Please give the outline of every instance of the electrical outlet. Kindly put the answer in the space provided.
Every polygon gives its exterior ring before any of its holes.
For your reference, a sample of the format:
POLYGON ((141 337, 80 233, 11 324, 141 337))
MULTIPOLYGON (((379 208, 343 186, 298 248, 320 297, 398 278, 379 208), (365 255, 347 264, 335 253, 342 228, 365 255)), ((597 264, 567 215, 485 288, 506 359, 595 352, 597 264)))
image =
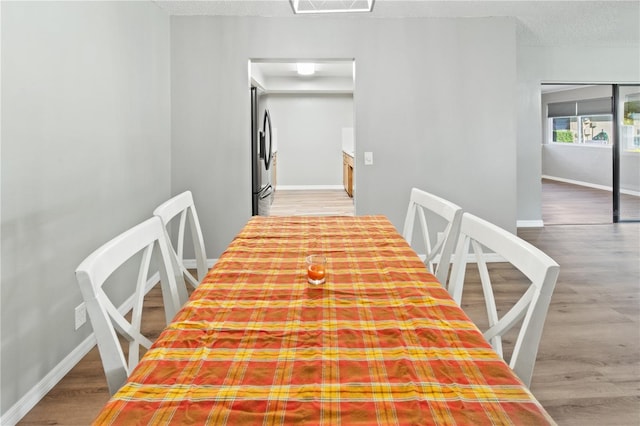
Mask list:
POLYGON ((86 308, 86 304, 83 302, 75 308, 75 330, 78 330, 85 322, 86 324, 86 314, 87 316, 86 308))

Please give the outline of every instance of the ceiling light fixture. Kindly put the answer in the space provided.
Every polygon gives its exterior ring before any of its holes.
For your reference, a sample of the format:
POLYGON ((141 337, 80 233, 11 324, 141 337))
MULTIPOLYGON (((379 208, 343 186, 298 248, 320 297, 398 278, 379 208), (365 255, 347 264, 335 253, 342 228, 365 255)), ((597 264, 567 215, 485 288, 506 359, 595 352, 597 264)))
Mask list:
POLYGON ((290 0, 293 10, 295 14, 307 14, 330 13, 366 12, 371 12, 373 8, 374 0, 290 0))
POLYGON ((297 63, 297 71, 299 75, 307 76, 309 75, 313 75, 315 72, 315 64, 313 63, 297 63))

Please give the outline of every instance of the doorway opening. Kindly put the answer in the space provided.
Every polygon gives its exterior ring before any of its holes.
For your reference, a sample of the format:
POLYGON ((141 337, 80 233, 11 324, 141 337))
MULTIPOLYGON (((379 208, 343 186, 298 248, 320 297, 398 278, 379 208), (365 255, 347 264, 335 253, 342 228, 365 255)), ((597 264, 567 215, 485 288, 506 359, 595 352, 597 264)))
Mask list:
POLYGON ((565 224, 597 224, 640 220, 640 85, 596 84, 592 85, 576 84, 571 85, 543 84, 542 89, 542 213, 544 225, 565 224))
POLYGON ((271 207, 266 215, 353 215, 355 211, 355 190, 354 167, 350 169, 352 179, 345 179, 344 155, 350 155, 352 166, 356 148, 354 126, 355 108, 354 99, 355 77, 355 62, 354 58, 340 59, 266 59, 258 58, 249 60, 249 81, 260 93, 261 108, 268 110, 271 124, 273 158, 269 178, 274 189, 271 207))

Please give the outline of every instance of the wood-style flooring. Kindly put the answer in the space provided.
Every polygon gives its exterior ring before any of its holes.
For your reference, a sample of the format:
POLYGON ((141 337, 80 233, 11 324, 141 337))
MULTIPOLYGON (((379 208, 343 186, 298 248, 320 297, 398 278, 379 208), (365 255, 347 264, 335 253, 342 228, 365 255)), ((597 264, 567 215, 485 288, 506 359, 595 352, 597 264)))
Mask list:
MULTIPOLYGON (((548 179, 542 179, 542 217, 545 225, 572 224, 601 224, 612 223, 613 211, 612 193, 609 191, 591 188, 548 179)), ((620 212, 619 216, 621 220, 633 219, 640 220, 640 197, 624 194, 620 195, 620 212)))
POLYGON ((298 215, 321 216, 329 216, 333 215, 344 216, 354 216, 354 206, 353 199, 349 197, 344 190, 339 189, 337 190, 276 190, 270 212, 270 216, 294 216, 298 215))
MULTIPOLYGON (((546 321, 531 388, 532 392, 560 425, 575 426, 597 425, 640 426, 640 223, 605 224, 592 225, 559 225, 520 229, 518 234, 550 255, 562 266, 546 321)), ((95 347, 70 373, 65 376, 19 424, 24 425, 88 425, 109 397, 98 353, 95 347)), ((297 191, 279 191, 274 204, 277 214, 305 214, 301 205, 312 204, 308 214, 320 214, 311 194, 297 191)), ((482 322, 481 312, 483 307, 478 295, 477 276, 470 273, 462 308, 475 320, 482 322)), ((153 303, 142 321, 157 335, 164 323, 159 290, 155 289, 146 296, 153 303)), ((551 203, 561 204, 573 196, 568 193, 551 203)), ((547 215, 550 199, 546 198, 543 216, 547 215)), ((584 211, 570 213, 582 216, 584 211)), ((506 270, 504 276, 512 276, 506 270)))

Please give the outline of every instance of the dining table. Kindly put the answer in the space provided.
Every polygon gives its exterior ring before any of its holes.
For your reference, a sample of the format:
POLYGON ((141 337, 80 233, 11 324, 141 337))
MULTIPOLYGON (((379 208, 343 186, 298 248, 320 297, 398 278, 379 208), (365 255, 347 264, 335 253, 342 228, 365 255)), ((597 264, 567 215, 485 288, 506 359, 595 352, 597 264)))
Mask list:
POLYGON ((175 424, 180 425, 534 425, 556 424, 539 402, 490 345, 473 322, 455 302, 385 215, 323 216, 251 217, 225 250, 185 304, 132 371, 123 387, 113 395, 94 420, 95 425, 175 424), (307 282, 306 257, 312 253, 326 256, 325 283, 316 285, 307 282))

